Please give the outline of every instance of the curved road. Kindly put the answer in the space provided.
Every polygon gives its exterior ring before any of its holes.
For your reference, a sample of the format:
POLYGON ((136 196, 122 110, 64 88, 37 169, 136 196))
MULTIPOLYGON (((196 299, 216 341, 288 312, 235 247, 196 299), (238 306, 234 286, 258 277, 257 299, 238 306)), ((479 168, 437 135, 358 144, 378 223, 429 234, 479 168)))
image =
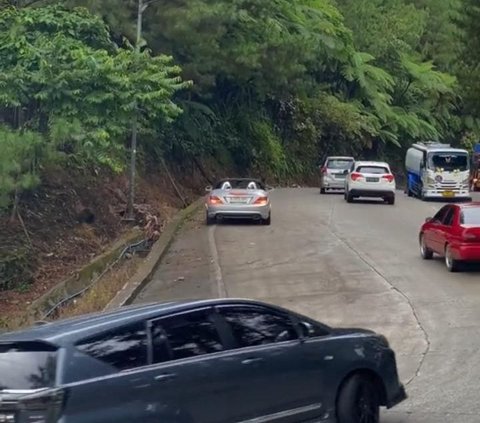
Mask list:
POLYGON ((153 280, 137 298, 137 302, 178 298, 222 296, 255 298, 278 304, 312 316, 330 325, 367 327, 385 333, 396 351, 402 380, 407 384, 409 399, 398 407, 385 413, 382 422, 390 423, 478 423, 480 419, 480 403, 477 392, 480 387, 480 271, 473 267, 464 273, 449 274, 440 260, 424 261, 419 256, 417 239, 419 225, 441 207, 440 203, 426 203, 397 194, 397 205, 391 206, 374 202, 347 204, 341 195, 319 195, 318 189, 279 189, 272 193, 273 211, 272 227, 246 224, 223 224, 207 228, 202 223, 202 213, 182 231, 153 280))

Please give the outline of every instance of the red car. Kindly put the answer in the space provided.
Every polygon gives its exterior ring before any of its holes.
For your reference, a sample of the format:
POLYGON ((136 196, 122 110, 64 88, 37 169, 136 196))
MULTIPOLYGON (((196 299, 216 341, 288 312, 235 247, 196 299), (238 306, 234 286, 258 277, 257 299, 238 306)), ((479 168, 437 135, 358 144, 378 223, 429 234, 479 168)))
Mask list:
POLYGON ((445 257, 445 263, 448 270, 453 272, 458 270, 462 262, 480 262, 480 202, 472 202, 474 203, 456 204, 449 204, 441 208, 433 218, 427 218, 421 229, 419 237, 421 255, 423 259, 431 259, 435 253, 445 257))

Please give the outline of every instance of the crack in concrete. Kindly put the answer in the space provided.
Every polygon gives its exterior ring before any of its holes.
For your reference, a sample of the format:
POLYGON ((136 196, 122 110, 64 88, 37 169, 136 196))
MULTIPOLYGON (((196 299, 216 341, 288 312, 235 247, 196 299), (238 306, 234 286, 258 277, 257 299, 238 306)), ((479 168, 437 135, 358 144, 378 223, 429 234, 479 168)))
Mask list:
POLYGON ((398 288, 379 270, 375 266, 373 262, 372 262, 360 252, 337 232, 335 224, 333 220, 333 216, 335 208, 335 204, 333 204, 329 215, 327 228, 331 234, 335 237, 347 248, 351 251, 387 284, 393 290, 403 297, 407 302, 411 309, 416 322, 423 334, 424 339, 427 345, 421 356, 419 364, 414 375, 404 384, 407 386, 412 383, 415 378, 419 376, 422 367, 431 347, 431 343, 427 332, 421 322, 416 309, 413 303, 407 294, 406 294, 398 288))

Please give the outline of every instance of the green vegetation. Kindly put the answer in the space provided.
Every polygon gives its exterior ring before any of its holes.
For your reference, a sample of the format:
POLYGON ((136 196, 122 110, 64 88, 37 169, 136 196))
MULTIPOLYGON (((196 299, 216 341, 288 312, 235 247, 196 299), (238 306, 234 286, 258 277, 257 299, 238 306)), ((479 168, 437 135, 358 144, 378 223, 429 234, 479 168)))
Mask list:
POLYGON ((124 169, 132 116, 136 104, 140 111, 140 148, 148 159, 156 164, 161 158, 182 163, 214 157, 221 166, 232 167, 239 173, 254 172, 262 176, 283 181, 307 178, 313 174, 320 159, 327 154, 350 154, 401 159, 405 148, 416 140, 442 140, 454 143, 470 143, 479 134, 480 84, 478 80, 480 7, 472 0, 165 0, 151 3, 144 16, 144 39, 141 55, 137 57, 131 45, 136 23, 136 0, 116 1, 71 0, 11 1, 0 1, 0 156, 0 206, 11 207, 22 191, 32 189, 42 180, 39 170, 54 161, 71 166, 106 166, 118 172, 124 169))

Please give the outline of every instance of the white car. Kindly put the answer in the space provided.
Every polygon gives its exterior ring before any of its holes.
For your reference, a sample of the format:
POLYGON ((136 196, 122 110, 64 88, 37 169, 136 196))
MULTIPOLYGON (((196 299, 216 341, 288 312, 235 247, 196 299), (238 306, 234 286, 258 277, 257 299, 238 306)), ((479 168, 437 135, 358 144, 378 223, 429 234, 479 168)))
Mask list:
POLYGON ((395 195, 396 187, 395 178, 391 171, 390 167, 386 162, 364 161, 358 161, 353 164, 351 169, 345 180, 345 200, 350 203, 355 199, 360 197, 377 198, 382 198, 389 204, 393 205, 395 202, 395 195))

